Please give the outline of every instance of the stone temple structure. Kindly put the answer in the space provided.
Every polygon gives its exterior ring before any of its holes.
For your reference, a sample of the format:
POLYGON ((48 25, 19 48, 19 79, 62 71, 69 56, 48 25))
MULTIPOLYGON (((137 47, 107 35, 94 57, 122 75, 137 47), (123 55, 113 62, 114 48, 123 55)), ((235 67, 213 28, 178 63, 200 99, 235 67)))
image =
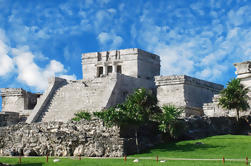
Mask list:
MULTIPOLYGON (((215 103, 210 103, 217 98, 219 91, 223 89, 222 85, 198 79, 184 75, 160 76, 160 56, 135 48, 131 49, 115 50, 102 52, 86 53, 82 54, 82 68, 83 76, 82 80, 68 80, 56 77, 50 78, 48 87, 43 94, 33 93, 28 92, 22 89, 6 88, 1 89, 2 103, 2 114, 6 115, 6 120, 11 119, 11 115, 15 115, 15 118, 18 113, 22 120, 26 120, 26 123, 56 121, 66 122, 74 117, 74 113, 85 110, 91 112, 98 111, 123 102, 128 94, 132 93, 136 88, 146 88, 152 90, 157 96, 160 105, 171 104, 184 108, 184 117, 192 115, 214 115, 211 110, 215 110, 215 103), (202 111, 204 107, 205 112, 202 111)), ((250 61, 244 63, 236 64, 238 77, 242 78, 242 82, 250 86, 251 74, 250 61)))
MULTIPOLYGON (((213 98, 213 102, 207 103, 206 102, 203 106, 204 114, 209 117, 216 117, 227 116, 232 117, 236 116, 236 111, 234 110, 226 110, 219 106, 219 104, 218 106, 220 94, 216 94, 213 98)), ((249 101, 248 101, 250 108, 251 106, 251 61, 245 61, 247 62, 235 63, 234 65, 236 68, 236 72, 237 78, 239 78, 244 86, 245 87, 249 89, 248 95, 249 97, 249 101)), ((251 115, 251 107, 249 110, 242 112, 240 112, 240 116, 251 115)))

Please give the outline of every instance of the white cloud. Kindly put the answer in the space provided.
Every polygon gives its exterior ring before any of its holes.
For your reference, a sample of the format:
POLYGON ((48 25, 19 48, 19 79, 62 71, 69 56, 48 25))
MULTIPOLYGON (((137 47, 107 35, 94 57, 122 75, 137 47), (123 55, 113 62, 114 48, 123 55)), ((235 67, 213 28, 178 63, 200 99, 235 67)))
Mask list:
POLYGON ((155 53, 156 52, 161 58, 161 67, 162 72, 164 75, 183 74, 188 74, 188 75, 192 74, 192 73, 194 69, 194 63, 192 58, 193 56, 192 52, 186 48, 182 46, 185 46, 185 44, 181 46, 179 46, 172 46, 164 45, 156 47, 155 53))
POLYGON ((17 66, 18 77, 17 79, 25 84, 29 86, 34 87, 39 91, 44 90, 47 88, 48 82, 48 78, 54 76, 60 75, 70 79, 75 79, 77 78, 73 75, 63 75, 66 71, 64 68, 63 64, 55 60, 51 60, 49 64, 44 68, 39 67, 34 61, 35 56, 34 56, 32 52, 30 51, 28 46, 23 46, 25 47, 18 48, 14 48, 13 47, 12 52, 15 57, 14 58, 15 63, 17 66))
POLYGON ((119 36, 113 33, 111 33, 101 32, 98 36, 97 38, 100 43, 103 47, 106 47, 110 49, 115 49, 119 47, 122 43, 123 41, 122 37, 119 36))
POLYGON ((4 51, 3 44, 3 43, 4 42, 0 41, 0 76, 4 76, 6 75, 13 70, 14 67, 12 59, 6 54, 1 53, 4 51))
POLYGON ((9 49, 7 45, 3 42, 7 40, 3 30, 0 29, 0 76, 5 76, 14 69, 14 65, 12 60, 8 55, 8 49, 9 49))
POLYGON ((40 68, 34 63, 33 58, 34 60, 34 55, 25 48, 22 48, 18 49, 14 48, 12 51, 15 56, 15 58, 14 59, 18 69, 18 80, 28 85, 29 86, 36 87, 37 90, 42 90, 46 89, 47 85, 47 81, 44 77, 40 68))

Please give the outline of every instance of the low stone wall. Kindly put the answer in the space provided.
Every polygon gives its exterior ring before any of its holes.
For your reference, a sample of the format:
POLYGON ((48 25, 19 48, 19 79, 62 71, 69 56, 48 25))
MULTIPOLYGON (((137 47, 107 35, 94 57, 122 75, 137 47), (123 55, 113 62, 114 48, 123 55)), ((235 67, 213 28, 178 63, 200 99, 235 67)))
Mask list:
POLYGON ((20 113, 12 112, 0 112, 0 127, 5 126, 16 124, 20 121, 19 114, 20 113))
MULTIPOLYGON (((109 128, 103 126, 103 122, 97 119, 93 119, 92 121, 85 121, 64 123, 60 122, 51 122, 33 123, 29 124, 21 123, 15 125, 4 127, 0 127, 0 156, 20 155, 29 156, 42 156, 46 155, 57 156, 75 156, 79 155, 93 157, 119 157, 137 152, 135 137, 135 129, 133 126, 129 126, 122 128, 115 127, 109 128)), ((240 121, 238 126, 235 118, 227 117, 197 117, 195 116, 179 120, 178 133, 181 133, 175 138, 180 140, 197 139, 216 135, 231 134, 249 134, 251 131, 251 116, 241 117, 240 121)), ((141 126, 138 130, 138 134, 139 150, 142 151, 150 148, 157 144, 161 143, 163 138, 159 132, 158 132, 156 124, 141 126)))
POLYGON ((248 135, 251 131, 251 116, 245 116, 241 117, 239 122, 238 124, 235 117, 200 117, 194 116, 196 117, 192 117, 186 118, 180 121, 182 124, 183 133, 179 136, 179 139, 197 139, 215 135, 236 134, 244 134, 248 135))
POLYGON ((68 123, 56 122, 24 124, 21 123, 16 125, 5 127, 0 127, 0 155, 4 156, 15 155, 33 156, 42 155, 61 156, 84 155, 82 156, 101 157, 103 156, 108 157, 112 157, 123 156, 123 140, 119 136, 119 129, 115 127, 111 128, 107 128, 103 126, 101 121, 97 120, 89 121, 85 121, 68 123))
MULTIPOLYGON (((0 156, 13 156, 17 155, 32 156, 42 156, 46 155, 57 156, 77 156, 79 155, 93 157, 121 157, 125 155, 132 154, 137 152, 136 143, 134 133, 134 126, 123 128, 114 127, 110 128, 103 126, 103 122, 97 119, 94 119, 90 121, 83 120, 79 122, 71 122, 67 123, 59 122, 46 122, 26 124, 27 123, 20 123, 15 125, 4 127, 0 127, 0 156)), ((160 143, 160 136, 156 132, 156 127, 153 125, 144 125, 138 129, 138 133, 139 151, 142 151, 160 143)))

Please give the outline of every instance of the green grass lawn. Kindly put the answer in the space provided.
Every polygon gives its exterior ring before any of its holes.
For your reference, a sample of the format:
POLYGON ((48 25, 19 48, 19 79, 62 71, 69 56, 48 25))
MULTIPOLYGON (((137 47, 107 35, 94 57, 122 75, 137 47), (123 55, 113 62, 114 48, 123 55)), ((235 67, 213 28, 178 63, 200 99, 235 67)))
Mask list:
MULTIPOLYGON (((118 166, 153 166, 157 165, 180 166, 219 166, 223 165, 221 161, 180 161, 168 160, 164 163, 157 162, 154 160, 144 159, 140 159, 138 163, 133 163, 133 159, 128 159, 125 163, 123 159, 87 159, 83 158, 81 161, 76 159, 64 158, 58 158, 61 160, 58 162, 54 163, 52 159, 51 158, 47 164, 45 161, 45 157, 38 157, 36 158, 22 158, 22 164, 18 164, 18 158, 1 158, 0 161, 6 163, 12 164, 16 166, 68 166, 118 166)), ((244 161, 240 162, 234 161, 226 161, 224 165, 227 166, 236 166, 245 165, 244 161)))
MULTIPOLYGON (((77 158, 60 158, 59 157, 60 161, 56 163, 53 162, 53 158, 50 158, 48 164, 45 157, 34 157, 22 158, 22 166, 41 166, 43 165, 48 166, 52 165, 59 166, 80 166, 84 165, 97 166, 145 166, 159 165, 178 166, 218 166, 223 165, 222 160, 214 161, 196 161, 172 160, 167 158, 182 158, 205 159, 222 159, 222 155, 226 158, 225 166, 234 166, 245 165, 245 161, 246 153, 250 160, 251 158, 251 136, 229 135, 222 136, 218 136, 210 137, 204 139, 188 141, 182 141, 177 143, 173 143, 162 145, 160 145, 145 153, 134 155, 128 156, 127 162, 124 162, 123 158, 111 159, 100 159, 82 158, 82 160, 78 160, 77 158), (156 157, 158 155, 160 160, 163 159, 167 159, 166 163, 156 163, 156 157), (132 162, 134 158, 139 158, 140 162, 138 163, 134 163, 132 162), (244 160, 238 161, 230 161, 226 159, 242 159, 244 160), (204 144, 197 145, 196 142, 201 142, 204 144)), ((18 165, 18 158, 1 157, 0 162, 18 165)))
POLYGON ((223 156, 226 158, 242 159, 246 157, 247 154, 251 160, 251 136, 237 135, 225 135, 221 136, 215 136, 197 140, 182 141, 177 143, 172 143, 168 144, 160 145, 147 152, 142 154, 132 155, 134 157, 147 157, 154 156, 158 155, 159 157, 178 158, 202 158, 211 159, 222 158, 223 156), (198 145, 197 146, 196 142, 200 142, 203 144, 198 145))

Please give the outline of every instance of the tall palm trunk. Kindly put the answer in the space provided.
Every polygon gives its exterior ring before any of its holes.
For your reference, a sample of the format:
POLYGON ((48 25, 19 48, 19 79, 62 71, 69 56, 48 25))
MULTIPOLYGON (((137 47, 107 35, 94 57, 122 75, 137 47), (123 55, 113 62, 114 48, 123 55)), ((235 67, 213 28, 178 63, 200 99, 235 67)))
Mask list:
POLYGON ((135 128, 135 141, 136 145, 137 153, 139 153, 139 149, 138 136, 138 130, 139 129, 135 128))
POLYGON ((236 109, 237 117, 237 122, 239 122, 239 117, 240 119, 239 114, 239 109, 236 109))

